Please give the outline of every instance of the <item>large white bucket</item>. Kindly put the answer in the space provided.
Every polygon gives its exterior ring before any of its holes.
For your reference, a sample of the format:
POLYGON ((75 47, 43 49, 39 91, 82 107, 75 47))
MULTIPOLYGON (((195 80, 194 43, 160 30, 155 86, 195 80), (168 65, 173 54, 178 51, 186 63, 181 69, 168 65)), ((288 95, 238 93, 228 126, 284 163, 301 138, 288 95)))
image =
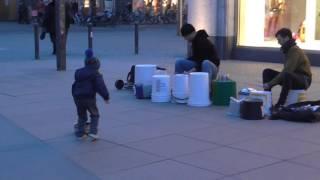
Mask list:
POLYGON ((148 64, 140 64, 135 66, 135 84, 143 84, 145 86, 152 85, 152 77, 155 73, 156 71, 156 65, 148 64))
POLYGON ((174 77, 174 84, 172 93, 174 100, 178 103, 187 103, 187 102, 189 95, 189 76, 185 74, 176 74, 174 77))
POLYGON ((189 84, 190 82, 189 89, 189 94, 188 105, 193 106, 202 107, 211 105, 211 103, 209 95, 209 82, 208 73, 204 72, 192 72, 194 73, 190 73, 190 79, 189 84))
POLYGON ((286 101, 285 105, 289 105, 295 103, 305 101, 307 100, 306 93, 306 91, 304 90, 289 90, 289 91, 286 101))
POLYGON ((171 98, 170 91, 170 76, 168 75, 154 75, 152 78, 152 94, 151 98, 152 102, 169 102, 171 98))

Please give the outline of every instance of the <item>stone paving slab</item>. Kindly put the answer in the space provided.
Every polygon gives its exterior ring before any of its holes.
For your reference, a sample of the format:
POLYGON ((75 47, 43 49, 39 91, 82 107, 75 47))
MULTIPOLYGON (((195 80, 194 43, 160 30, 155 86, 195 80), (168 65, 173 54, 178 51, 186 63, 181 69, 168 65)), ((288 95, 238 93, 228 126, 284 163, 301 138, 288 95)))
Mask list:
POLYGON ((85 180, 90 179, 97 179, 97 177, 65 157, 62 153, 59 153, 37 138, 31 135, 20 127, 18 127, 7 119, 0 115, 0 129, 1 133, 0 142, 0 157, 1 161, 0 166, 1 171, 0 175, 0 179, 32 179, 36 180, 49 179, 59 179, 63 180, 72 179, 81 179, 85 180))

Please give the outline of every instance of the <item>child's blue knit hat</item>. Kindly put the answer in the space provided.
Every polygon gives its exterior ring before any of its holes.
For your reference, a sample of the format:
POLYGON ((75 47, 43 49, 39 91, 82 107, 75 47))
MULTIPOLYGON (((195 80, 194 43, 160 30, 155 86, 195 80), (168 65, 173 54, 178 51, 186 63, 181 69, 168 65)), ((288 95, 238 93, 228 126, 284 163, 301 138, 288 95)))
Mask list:
POLYGON ((93 57, 94 53, 93 55, 93 50, 90 48, 86 50, 85 53, 85 59, 89 59, 89 58, 93 57))

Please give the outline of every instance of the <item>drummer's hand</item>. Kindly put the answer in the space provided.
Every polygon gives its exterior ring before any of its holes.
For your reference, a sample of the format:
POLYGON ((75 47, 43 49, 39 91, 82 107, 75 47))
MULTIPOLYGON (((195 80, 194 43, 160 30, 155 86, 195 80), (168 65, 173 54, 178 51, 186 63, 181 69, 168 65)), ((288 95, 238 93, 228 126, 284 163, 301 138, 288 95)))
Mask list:
POLYGON ((263 86, 264 89, 267 90, 265 89, 270 89, 270 85, 268 83, 264 83, 263 86))
POLYGON ((194 68, 193 68, 188 71, 183 72, 186 74, 192 73, 190 72, 195 72, 197 70, 194 68))

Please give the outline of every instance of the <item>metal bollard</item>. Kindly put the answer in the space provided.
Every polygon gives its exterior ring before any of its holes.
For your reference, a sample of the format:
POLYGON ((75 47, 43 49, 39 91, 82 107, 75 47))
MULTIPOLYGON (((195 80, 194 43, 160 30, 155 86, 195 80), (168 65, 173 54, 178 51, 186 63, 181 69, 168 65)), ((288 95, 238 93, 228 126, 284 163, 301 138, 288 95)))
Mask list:
POLYGON ((92 49, 93 47, 93 36, 92 27, 92 23, 88 23, 88 48, 92 49))
POLYGON ((139 52, 139 32, 138 25, 136 22, 134 26, 134 32, 135 30, 134 34, 134 38, 135 52, 136 56, 139 52))
POLYGON ((34 24, 33 22, 34 32, 34 41, 35 45, 34 43, 35 47, 35 59, 38 60, 40 59, 39 54, 39 25, 36 21, 34 24))

